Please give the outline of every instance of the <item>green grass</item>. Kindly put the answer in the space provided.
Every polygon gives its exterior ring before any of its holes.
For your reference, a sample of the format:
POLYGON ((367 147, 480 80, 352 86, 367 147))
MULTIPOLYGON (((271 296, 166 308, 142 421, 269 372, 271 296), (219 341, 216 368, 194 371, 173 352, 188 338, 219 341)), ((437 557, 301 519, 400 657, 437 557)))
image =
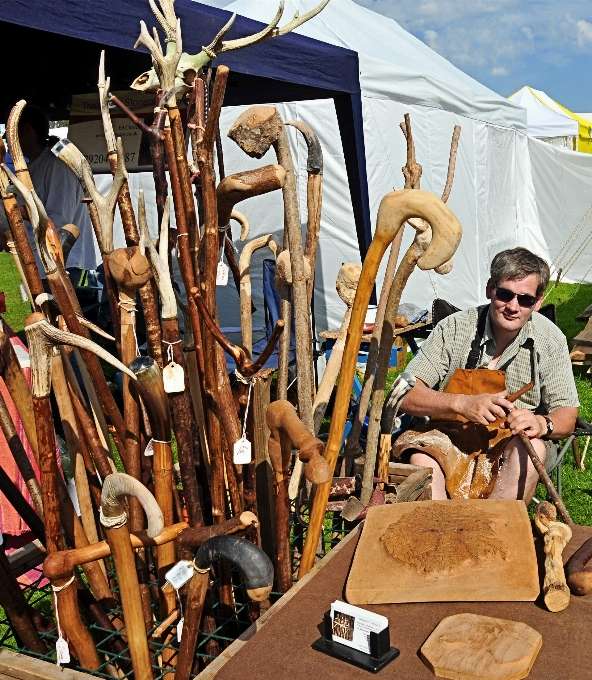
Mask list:
POLYGON ((20 278, 13 258, 10 253, 0 252, 0 291, 5 293, 7 313, 2 316, 6 322, 15 332, 23 331, 24 323, 27 317, 31 312, 31 308, 28 302, 23 302, 20 291, 20 278))

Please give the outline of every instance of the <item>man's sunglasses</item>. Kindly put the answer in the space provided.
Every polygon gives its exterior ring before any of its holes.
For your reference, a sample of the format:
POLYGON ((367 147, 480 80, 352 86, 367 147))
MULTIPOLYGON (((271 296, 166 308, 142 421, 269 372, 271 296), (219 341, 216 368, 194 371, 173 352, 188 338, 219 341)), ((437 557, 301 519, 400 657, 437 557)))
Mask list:
POLYGON ((516 297, 520 307, 531 308, 536 304, 539 297, 527 294, 517 294, 510 290, 500 287, 496 287, 495 292, 497 299, 505 303, 508 303, 516 297))

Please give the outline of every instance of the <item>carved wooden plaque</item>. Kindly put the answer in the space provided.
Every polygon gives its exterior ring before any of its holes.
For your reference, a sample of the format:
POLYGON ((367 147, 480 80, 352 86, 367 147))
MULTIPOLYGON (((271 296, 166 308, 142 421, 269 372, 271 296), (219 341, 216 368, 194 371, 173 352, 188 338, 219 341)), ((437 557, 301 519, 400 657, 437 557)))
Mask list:
POLYGON ((529 675, 543 642, 541 634, 525 623, 473 614, 466 613, 448 617, 441 621, 421 648, 420 656, 426 665, 436 676, 457 680, 521 680, 529 675))
POLYGON ((520 501, 496 500, 447 500, 378 506, 369 510, 355 554, 345 590, 347 601, 355 605, 403 602, 465 601, 534 601, 540 591, 533 535, 525 504, 520 501))

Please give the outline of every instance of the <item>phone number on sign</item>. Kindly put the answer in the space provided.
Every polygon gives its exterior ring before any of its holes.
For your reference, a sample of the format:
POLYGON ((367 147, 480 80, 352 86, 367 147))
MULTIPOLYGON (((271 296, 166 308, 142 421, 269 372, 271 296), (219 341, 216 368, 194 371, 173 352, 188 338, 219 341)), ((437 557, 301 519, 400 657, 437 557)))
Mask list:
MULTIPOLYGON (((107 154, 92 154, 88 155, 85 155, 85 157, 90 164, 97 164, 108 163, 109 158, 107 154)), ((125 163, 133 162, 136 154, 136 152, 125 152, 125 163)))

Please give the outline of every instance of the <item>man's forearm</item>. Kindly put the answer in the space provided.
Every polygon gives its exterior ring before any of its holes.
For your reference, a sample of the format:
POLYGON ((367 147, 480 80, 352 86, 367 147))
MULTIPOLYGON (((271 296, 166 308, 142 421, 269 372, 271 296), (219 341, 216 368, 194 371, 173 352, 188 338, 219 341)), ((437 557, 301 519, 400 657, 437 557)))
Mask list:
MULTIPOLYGON (((551 412, 548 417, 552 420, 554 426, 553 433, 547 438, 554 440, 559 440, 570 435, 575 428, 575 424, 578 412, 578 409, 574 407, 564 407, 551 412)), ((536 417, 541 423, 541 430, 544 434, 546 430, 546 424, 545 420, 541 415, 536 417)))

